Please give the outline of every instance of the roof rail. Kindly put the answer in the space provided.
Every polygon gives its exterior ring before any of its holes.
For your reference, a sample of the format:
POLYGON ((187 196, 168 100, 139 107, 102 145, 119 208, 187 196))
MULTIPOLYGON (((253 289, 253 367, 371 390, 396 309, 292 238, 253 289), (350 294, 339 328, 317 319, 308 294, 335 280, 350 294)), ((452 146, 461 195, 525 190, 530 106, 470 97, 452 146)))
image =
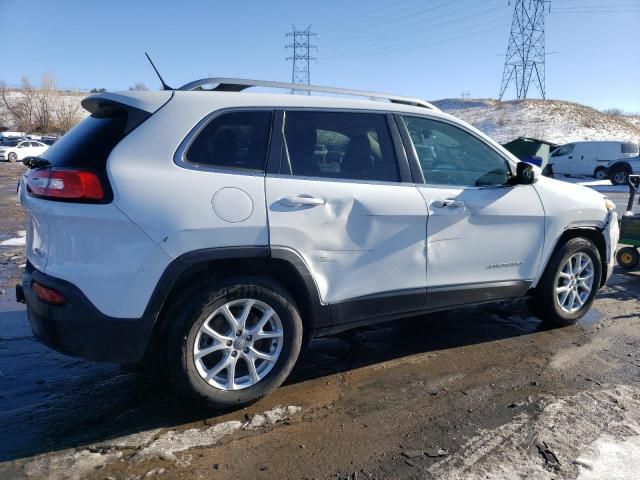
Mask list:
POLYGON ((430 103, 420 99, 379 93, 339 88, 313 85, 298 84, 283 82, 228 78, 204 78, 187 83, 179 88, 180 91, 192 91, 198 89, 210 91, 239 92, 252 87, 261 87, 287 89, 355 96, 387 100, 393 103, 422 107, 438 111, 439 109, 430 103), (216 86, 210 89, 202 89, 201 86, 216 84, 216 86))

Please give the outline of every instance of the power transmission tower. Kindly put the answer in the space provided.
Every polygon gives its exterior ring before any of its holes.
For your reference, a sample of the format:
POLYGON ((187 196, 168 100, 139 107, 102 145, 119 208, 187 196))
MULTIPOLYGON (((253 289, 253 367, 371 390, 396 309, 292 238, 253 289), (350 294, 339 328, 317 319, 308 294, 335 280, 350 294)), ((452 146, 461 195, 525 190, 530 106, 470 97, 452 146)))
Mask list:
MULTIPOLYGON (((292 70, 292 83, 297 83, 310 85, 310 62, 318 59, 310 55, 312 51, 317 52, 317 46, 310 43, 312 38, 318 37, 316 33, 311 32, 311 25, 304 30, 299 30, 293 24, 293 30, 285 35, 292 38, 292 43, 285 46, 285 49, 293 49, 293 55, 285 59, 288 61, 293 59, 292 70)), ((292 89, 291 93, 301 93, 310 95, 309 91, 304 91, 292 89)))
POLYGON ((550 0, 516 0, 514 10, 499 96, 501 101, 510 83, 515 84, 517 99, 526 99, 530 84, 532 80, 542 98, 546 98, 545 75, 545 10, 546 4, 550 4, 550 0))

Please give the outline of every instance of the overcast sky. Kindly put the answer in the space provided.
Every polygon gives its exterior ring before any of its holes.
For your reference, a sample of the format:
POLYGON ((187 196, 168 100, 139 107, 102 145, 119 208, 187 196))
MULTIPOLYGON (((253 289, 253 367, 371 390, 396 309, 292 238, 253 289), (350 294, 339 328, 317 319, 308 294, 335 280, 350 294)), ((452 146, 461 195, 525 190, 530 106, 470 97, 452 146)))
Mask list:
MULTIPOLYGON (((319 47, 317 63, 311 65, 311 83, 387 92, 433 99, 456 97, 469 90, 471 97, 497 97, 499 89, 513 8, 506 0, 325 0, 318 2, 273 0, 233 2, 156 0, 60 1, 0 0, 0 44, 2 48, 0 79, 16 85, 24 74, 37 81, 44 72, 52 73, 61 87, 84 89, 102 87, 112 90, 125 89, 139 81, 154 89, 160 86, 142 53, 148 49, 168 83, 177 86, 204 76, 230 76, 288 81, 291 77, 291 63, 286 62, 285 35, 294 23, 302 29, 311 24, 319 47)), ((551 0, 551 11, 547 16, 547 98, 570 100, 601 108, 619 108, 640 113, 640 0, 551 0)), ((529 96, 539 97, 532 84, 529 96)), ((514 98, 514 90, 510 88, 505 98, 514 98)))

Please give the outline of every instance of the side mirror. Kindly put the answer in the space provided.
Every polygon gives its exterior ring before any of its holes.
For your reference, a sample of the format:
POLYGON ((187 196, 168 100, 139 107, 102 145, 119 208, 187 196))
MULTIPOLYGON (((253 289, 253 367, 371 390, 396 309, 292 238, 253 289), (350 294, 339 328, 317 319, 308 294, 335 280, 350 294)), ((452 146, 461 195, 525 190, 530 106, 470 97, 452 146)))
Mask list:
POLYGON ((520 162, 517 164, 516 177, 516 184, 527 185, 533 184, 537 182, 541 174, 541 169, 536 166, 526 162, 520 162))

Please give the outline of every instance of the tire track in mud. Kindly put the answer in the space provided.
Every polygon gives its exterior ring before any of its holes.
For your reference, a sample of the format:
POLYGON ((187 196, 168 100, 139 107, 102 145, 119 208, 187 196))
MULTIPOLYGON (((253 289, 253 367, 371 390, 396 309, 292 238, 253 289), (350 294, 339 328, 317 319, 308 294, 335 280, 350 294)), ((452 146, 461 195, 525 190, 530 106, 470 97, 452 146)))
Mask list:
POLYGON ((431 466, 427 470, 435 479, 450 480, 464 478, 470 480, 493 478, 573 479, 579 474, 579 465, 574 461, 602 436, 607 435, 621 443, 640 434, 640 388, 626 385, 618 385, 599 391, 585 392, 556 399, 545 399, 540 402, 540 414, 520 414, 509 423, 493 429, 482 429, 450 457, 431 466), (559 462, 551 466, 539 452, 538 445, 547 445, 559 462))

